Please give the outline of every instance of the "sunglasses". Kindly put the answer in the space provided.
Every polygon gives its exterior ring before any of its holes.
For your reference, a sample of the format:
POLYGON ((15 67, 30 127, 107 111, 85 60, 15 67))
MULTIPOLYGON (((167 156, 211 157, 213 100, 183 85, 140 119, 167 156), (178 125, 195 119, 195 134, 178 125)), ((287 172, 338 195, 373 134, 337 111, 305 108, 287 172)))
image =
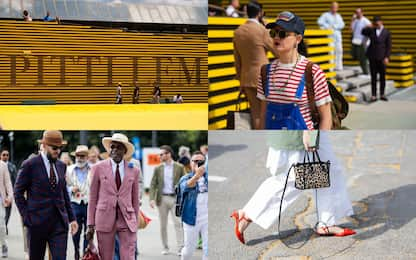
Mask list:
POLYGON ((60 146, 49 146, 53 149, 51 150, 56 150, 54 151, 59 150, 60 150, 63 148, 60 146))
POLYGON ((277 36, 281 39, 283 39, 291 35, 295 35, 294 33, 285 31, 283 30, 277 30, 271 29, 269 32, 269 34, 271 38, 275 38, 277 36))

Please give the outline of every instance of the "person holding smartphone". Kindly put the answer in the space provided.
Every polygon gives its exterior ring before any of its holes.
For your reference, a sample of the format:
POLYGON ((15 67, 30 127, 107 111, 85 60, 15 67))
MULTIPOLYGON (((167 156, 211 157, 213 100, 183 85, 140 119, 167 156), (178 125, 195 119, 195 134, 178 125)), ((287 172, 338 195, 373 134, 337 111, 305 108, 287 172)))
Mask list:
POLYGON ((264 229, 267 229, 278 219, 281 197, 285 187, 285 181, 288 173, 289 176, 282 206, 282 212, 288 208, 298 197, 302 191, 295 188, 295 174, 293 170, 288 172, 292 164, 302 162, 306 151, 319 150, 319 155, 322 161, 331 161, 330 176, 330 187, 326 188, 317 189, 316 197, 318 224, 315 231, 318 235, 327 236, 346 236, 355 234, 355 231, 347 228, 343 228, 338 225, 342 218, 353 215, 353 210, 351 202, 348 196, 346 184, 343 175, 344 169, 335 156, 328 136, 328 132, 324 131, 274 131, 269 133, 268 140, 269 150, 266 163, 266 168, 268 168, 272 176, 266 179, 260 186, 248 202, 242 209, 234 211, 231 216, 235 219, 234 231, 237 238, 241 243, 245 244, 244 232, 251 223, 255 223, 264 229))
POLYGON ((205 164, 205 157, 203 153, 199 151, 193 153, 191 160, 191 172, 180 179, 179 184, 180 190, 182 194, 182 210, 181 215, 184 233, 184 245, 181 258, 183 260, 190 260, 197 246, 198 237, 201 233, 203 249, 203 255, 202 259, 208 259, 208 175, 205 164))

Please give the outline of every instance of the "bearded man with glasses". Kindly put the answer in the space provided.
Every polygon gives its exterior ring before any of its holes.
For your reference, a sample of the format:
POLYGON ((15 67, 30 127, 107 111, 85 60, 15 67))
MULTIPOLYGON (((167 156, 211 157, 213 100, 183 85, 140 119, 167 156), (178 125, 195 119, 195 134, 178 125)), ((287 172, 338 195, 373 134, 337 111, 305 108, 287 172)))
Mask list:
POLYGON ((160 159, 162 163, 155 168, 150 187, 150 205, 153 209, 156 204, 159 212, 161 238, 163 247, 162 254, 165 255, 169 254, 169 250, 167 232, 167 222, 169 213, 171 214, 175 228, 177 243, 177 254, 180 255, 183 244, 183 233, 179 218, 175 216, 175 204, 176 198, 175 187, 178 183, 181 177, 186 174, 184 167, 180 164, 174 161, 172 157, 173 151, 171 147, 167 145, 160 146, 160 159))
POLYGON ((24 162, 21 167, 18 174, 14 189, 16 204, 22 217, 24 225, 27 227, 27 237, 29 248, 30 259, 44 259, 46 246, 48 242, 52 259, 66 259, 68 232, 68 225, 70 225, 72 235, 77 232, 78 226, 73 213, 69 197, 65 178, 66 170, 66 165, 58 159, 61 149, 66 143, 60 131, 53 130, 51 131, 44 131, 42 140, 37 141, 43 145, 43 149, 40 154, 29 159, 24 162))

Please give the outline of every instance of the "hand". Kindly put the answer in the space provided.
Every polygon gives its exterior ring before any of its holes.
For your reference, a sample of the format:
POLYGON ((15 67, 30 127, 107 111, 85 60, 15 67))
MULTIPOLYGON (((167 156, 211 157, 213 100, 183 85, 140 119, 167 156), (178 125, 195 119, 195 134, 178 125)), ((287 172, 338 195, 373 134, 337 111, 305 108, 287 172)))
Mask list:
POLYGON ((204 175, 205 171, 205 166, 203 165, 201 166, 196 168, 196 170, 195 175, 196 175, 198 179, 202 176, 204 175))
POLYGON ((72 188, 72 192, 75 193, 77 193, 79 190, 79 188, 75 186, 72 188))
POLYGON ((386 66, 389 62, 389 58, 384 58, 383 62, 386 66))
POLYGON ((76 221, 72 221, 70 224, 71 234, 74 235, 77 233, 78 229, 78 225, 76 221))
POLYGON ((156 204, 154 200, 151 200, 150 202, 150 206, 153 210, 155 208, 155 204, 156 204))
POLYGON ((3 203, 4 207, 6 207, 10 206, 11 202, 11 200, 7 198, 6 198, 3 203))
POLYGON ((310 136, 309 131, 303 131, 303 142, 305 150, 311 152, 316 150, 316 148, 315 147, 311 147, 310 144, 310 136))
POLYGON ((93 226, 88 226, 88 229, 86 234, 86 238, 89 242, 90 241, 94 239, 95 227, 93 226))

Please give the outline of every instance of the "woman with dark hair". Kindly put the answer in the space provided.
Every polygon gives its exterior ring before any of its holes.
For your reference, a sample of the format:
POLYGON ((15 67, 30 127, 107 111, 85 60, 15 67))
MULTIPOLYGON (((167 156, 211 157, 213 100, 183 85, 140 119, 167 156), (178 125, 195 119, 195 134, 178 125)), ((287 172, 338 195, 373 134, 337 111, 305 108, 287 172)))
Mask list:
POLYGON ((257 97, 261 100, 260 121, 255 127, 259 129, 267 129, 310 130, 314 129, 314 124, 319 124, 319 128, 325 130, 330 130, 332 123, 330 103, 332 101, 330 96, 325 74, 317 64, 312 64, 306 57, 307 53, 305 44, 303 39, 304 35, 305 27, 303 20, 289 11, 281 12, 276 21, 271 23, 267 24, 266 28, 270 29, 269 34, 273 38, 274 46, 279 54, 279 58, 271 63, 263 66, 257 87, 257 97), (307 83, 305 74, 307 67, 311 65, 312 80, 314 92, 314 99, 320 118, 320 122, 313 122, 312 119, 306 84, 307 83))

